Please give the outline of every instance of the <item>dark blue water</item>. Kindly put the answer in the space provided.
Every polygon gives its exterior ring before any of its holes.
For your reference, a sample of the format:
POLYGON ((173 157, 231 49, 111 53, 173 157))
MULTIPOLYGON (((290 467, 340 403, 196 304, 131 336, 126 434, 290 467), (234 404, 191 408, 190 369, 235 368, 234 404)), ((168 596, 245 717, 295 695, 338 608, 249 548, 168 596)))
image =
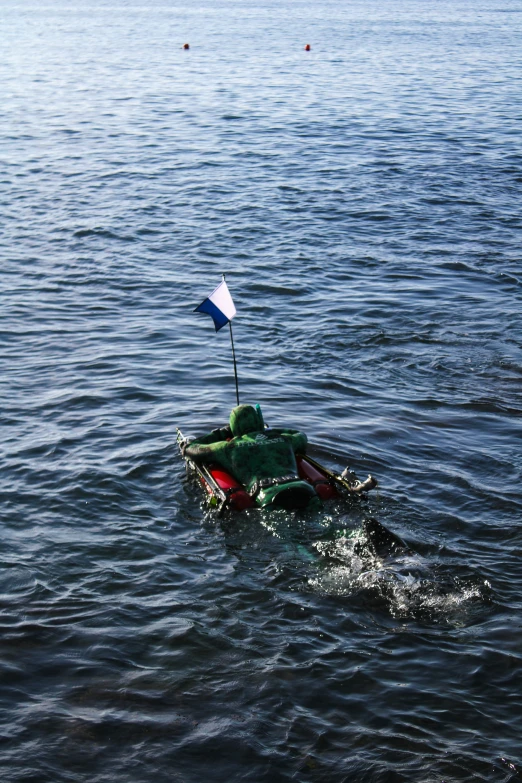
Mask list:
POLYGON ((374 0, 151 2, 4 2, 0 14, 1 403, 0 778, 11 783, 186 783, 244 781, 259 783, 453 783, 475 780, 511 783, 522 778, 522 455, 522 83, 521 0, 374 0), (238 310, 234 328, 242 401, 261 402, 268 423, 302 428, 324 462, 379 477, 379 490, 365 503, 337 504, 311 516, 245 514, 217 521, 185 474, 175 443, 175 426, 193 435, 225 422, 235 399, 229 336, 191 311, 219 282, 224 271, 238 310), (361 551, 361 521, 370 513, 408 541, 414 554, 384 561, 361 551))

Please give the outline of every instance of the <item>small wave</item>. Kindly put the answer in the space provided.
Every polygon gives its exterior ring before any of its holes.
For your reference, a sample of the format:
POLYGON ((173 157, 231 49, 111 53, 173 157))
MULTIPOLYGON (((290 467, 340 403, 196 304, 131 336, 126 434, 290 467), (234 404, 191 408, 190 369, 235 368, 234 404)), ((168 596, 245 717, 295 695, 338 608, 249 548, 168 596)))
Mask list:
POLYGON ((106 229, 98 228, 88 229, 77 229, 72 235, 77 238, 95 237, 109 239, 114 239, 127 242, 134 242, 135 238, 128 235, 121 235, 106 229))
POLYGON ((158 235, 162 234, 162 232, 156 229, 152 229, 148 227, 140 227, 136 232, 138 236, 158 235))
POLYGON ((35 576, 29 568, 21 567, 6 568, 0 577, 0 603, 10 606, 18 600, 22 599, 27 600, 37 589, 37 581, 35 576))

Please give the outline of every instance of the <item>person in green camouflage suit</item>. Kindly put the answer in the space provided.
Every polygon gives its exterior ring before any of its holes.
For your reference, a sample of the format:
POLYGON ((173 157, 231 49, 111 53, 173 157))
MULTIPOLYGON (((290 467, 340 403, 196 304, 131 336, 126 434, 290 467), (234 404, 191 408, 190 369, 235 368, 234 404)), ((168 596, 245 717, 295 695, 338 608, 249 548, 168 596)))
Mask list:
POLYGON ((304 508, 312 501, 318 502, 318 496, 312 486, 299 478, 296 460, 296 455, 306 454, 307 438, 304 433, 291 429, 265 429, 262 415, 259 406, 241 405, 232 410, 230 417, 230 426, 215 430, 190 442, 184 449, 184 455, 198 463, 216 464, 240 482, 260 506, 273 506, 287 508, 304 508))

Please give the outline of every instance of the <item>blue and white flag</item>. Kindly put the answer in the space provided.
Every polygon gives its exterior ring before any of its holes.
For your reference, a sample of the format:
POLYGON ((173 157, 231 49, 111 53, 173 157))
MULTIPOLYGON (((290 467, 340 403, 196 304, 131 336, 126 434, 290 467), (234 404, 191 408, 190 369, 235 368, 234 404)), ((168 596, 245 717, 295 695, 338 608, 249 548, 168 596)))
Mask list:
POLYGON ((226 282, 223 280, 216 288, 208 298, 204 300, 202 304, 195 308, 194 312, 199 312, 210 315, 214 322, 216 332, 232 320, 236 314, 236 310, 226 282))

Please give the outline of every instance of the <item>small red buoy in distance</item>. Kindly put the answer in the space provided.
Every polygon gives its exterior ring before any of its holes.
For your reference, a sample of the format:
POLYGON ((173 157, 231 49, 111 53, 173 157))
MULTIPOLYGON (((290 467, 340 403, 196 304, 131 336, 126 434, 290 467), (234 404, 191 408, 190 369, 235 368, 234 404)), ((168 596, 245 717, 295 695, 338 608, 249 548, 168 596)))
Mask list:
POLYGON ((306 52, 307 51, 311 51, 311 48, 310 44, 306 44, 304 48, 306 52))
POLYGON ((190 49, 190 45, 187 43, 186 42, 183 46, 183 49, 186 50, 190 49))

